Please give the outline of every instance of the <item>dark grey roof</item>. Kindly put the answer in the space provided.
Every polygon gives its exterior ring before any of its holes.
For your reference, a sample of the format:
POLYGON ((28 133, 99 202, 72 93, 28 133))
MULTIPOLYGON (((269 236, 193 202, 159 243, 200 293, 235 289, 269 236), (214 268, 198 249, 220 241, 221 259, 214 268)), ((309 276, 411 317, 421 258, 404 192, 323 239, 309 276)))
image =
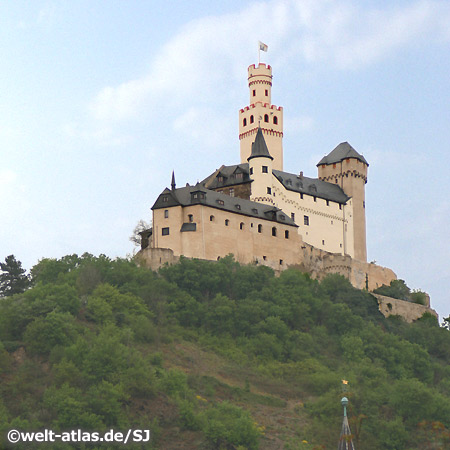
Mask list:
POLYGON ((162 209, 174 206, 186 206, 198 204, 203 204, 210 207, 243 215, 281 223, 292 226, 297 227, 294 221, 286 214, 276 207, 248 200, 230 196, 207 189, 199 184, 195 186, 188 186, 172 191, 166 188, 159 196, 151 209, 162 209))
POLYGON ((317 166, 325 164, 332 164, 340 162, 348 158, 354 158, 359 160, 367 165, 368 164, 364 157, 357 152, 348 142, 341 143, 333 150, 327 155, 321 159, 317 166))
POLYGON ((348 421, 347 416, 344 416, 340 437, 338 448, 338 450, 355 450, 355 448, 352 441, 352 436, 348 421))
POLYGON ((347 202, 349 198, 337 184, 330 183, 316 178, 310 178, 276 170, 272 171, 275 176, 282 184, 288 190, 305 194, 343 204, 347 202))
POLYGON ((222 187, 232 186, 234 185, 252 182, 249 176, 249 166, 248 163, 235 165, 227 166, 223 166, 212 174, 199 183, 209 189, 214 189, 222 187), (242 178, 238 178, 236 175, 242 172, 242 178), (219 181, 220 176, 223 178, 219 181))
POLYGON ((186 222, 188 223, 183 223, 180 231, 183 232, 189 232, 196 231, 196 223, 186 222))
POLYGON ((253 158, 258 157, 265 157, 269 158, 273 160, 273 158, 270 154, 266 143, 261 129, 259 126, 255 139, 256 140, 252 143, 252 147, 251 154, 247 160, 248 161, 253 158))

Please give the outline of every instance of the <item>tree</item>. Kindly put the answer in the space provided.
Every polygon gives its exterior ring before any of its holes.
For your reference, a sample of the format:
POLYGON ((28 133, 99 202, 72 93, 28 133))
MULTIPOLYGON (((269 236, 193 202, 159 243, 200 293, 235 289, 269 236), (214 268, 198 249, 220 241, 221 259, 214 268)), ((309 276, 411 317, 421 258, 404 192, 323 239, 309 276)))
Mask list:
POLYGON ((0 264, 0 297, 11 296, 18 293, 23 293, 30 285, 30 280, 20 261, 16 260, 15 255, 10 255, 5 258, 5 262, 0 264))
POLYGON ((133 244, 137 247, 141 246, 142 241, 142 237, 141 233, 151 228, 151 223, 148 223, 141 219, 137 224, 134 229, 132 234, 129 239, 133 244))

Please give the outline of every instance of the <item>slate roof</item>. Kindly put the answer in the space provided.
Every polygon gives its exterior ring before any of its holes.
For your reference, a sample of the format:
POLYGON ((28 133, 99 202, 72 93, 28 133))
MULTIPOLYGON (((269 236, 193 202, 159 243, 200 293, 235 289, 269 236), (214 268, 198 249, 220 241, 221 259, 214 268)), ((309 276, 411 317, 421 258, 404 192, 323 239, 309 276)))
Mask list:
POLYGON ((235 197, 230 196, 207 189, 198 183, 196 186, 188 186, 176 189, 173 191, 166 188, 159 196, 151 209, 153 210, 166 208, 174 206, 188 206, 198 204, 203 204, 210 207, 234 213, 276 222, 296 227, 298 227, 290 217, 279 209, 273 206, 235 197))
POLYGON ((258 129, 255 139, 255 140, 252 144, 252 148, 251 153, 248 159, 246 160, 248 161, 253 158, 258 157, 265 157, 269 158, 273 160, 273 158, 270 154, 266 143, 261 129, 259 126, 258 129))
POLYGON ((228 166, 223 166, 217 170, 212 174, 199 183, 209 189, 213 189, 241 184, 253 182, 252 181, 249 176, 249 166, 247 162, 243 164, 234 165, 228 166), (242 179, 238 179, 235 175, 242 172, 242 179), (217 178, 222 175, 222 182, 217 178))
POLYGON ((274 175, 283 185, 288 190, 309 195, 343 204, 347 202, 349 198, 337 184, 331 183, 315 178, 311 178, 288 173, 283 171, 273 170, 274 175))
POLYGON ((337 163, 342 161, 348 158, 354 158, 359 160, 367 165, 368 164, 364 157, 357 152, 348 142, 341 143, 333 150, 327 155, 321 159, 317 166, 325 164, 327 165, 337 163))

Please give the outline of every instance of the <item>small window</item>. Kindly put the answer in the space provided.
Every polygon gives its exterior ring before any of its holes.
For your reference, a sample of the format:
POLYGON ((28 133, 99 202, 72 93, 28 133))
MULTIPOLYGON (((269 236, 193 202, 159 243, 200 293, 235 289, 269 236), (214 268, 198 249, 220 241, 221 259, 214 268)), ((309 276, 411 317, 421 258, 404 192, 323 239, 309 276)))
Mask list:
POLYGON ((268 166, 262 166, 262 173, 268 173, 268 166))
POLYGON ((255 214, 258 214, 258 210, 256 208, 252 208, 252 212, 255 214))
POLYGON ((241 210, 241 205, 239 204, 237 204, 235 205, 236 209, 241 210))
POLYGON ((295 213, 291 213, 291 218, 294 222, 295 220, 295 213))
POLYGON ((266 261, 267 259, 267 257, 265 256, 263 256, 263 260, 266 261))
POLYGON ((222 183, 224 179, 223 176, 219 176, 217 177, 218 181, 218 182, 222 183))
POLYGON ((235 176, 237 180, 242 180, 243 178, 243 173, 239 172, 241 173, 236 173, 235 176))
POLYGON ((229 191, 229 195, 232 197, 234 197, 234 188, 230 188, 229 191))
POLYGON ((363 201, 363 208, 365 208, 365 201, 363 201))
POLYGON ((163 202, 168 202, 168 196, 163 196, 162 199, 163 202))
POLYGON ((300 199, 301 199, 305 198, 303 197, 303 193, 300 193, 300 199))
POLYGON ((244 228, 244 224, 242 221, 240 224, 240 230, 243 230, 244 228))
POLYGON ((283 264, 283 260, 281 258, 279 261, 280 266, 281 265, 283 264))
POLYGON ((169 235, 169 227, 166 227, 162 228, 162 235, 164 236, 169 235))
POLYGON ((245 127, 247 124, 247 120, 245 117, 243 120, 243 126, 245 127))
POLYGON ((276 227, 272 227, 272 236, 276 237, 277 235, 277 231, 276 227))
POLYGON ((266 88, 265 92, 265 96, 268 96, 268 91, 266 88))
POLYGON ((256 90, 253 90, 253 96, 256 96, 256 90))
POLYGON ((215 201, 220 205, 224 205, 224 201, 219 199, 220 200, 215 201))
POLYGON ((289 239, 289 230, 285 230, 285 239, 289 239))
POLYGON ((274 116, 273 118, 273 122, 276 126, 278 124, 278 120, 277 116, 274 116))
POLYGON ((342 210, 342 204, 339 204, 339 209, 342 210))
POLYGON ((250 117, 250 122, 251 124, 254 123, 254 117, 252 114, 250 117))
POLYGON ((322 240, 322 245, 325 245, 325 240, 322 240))
POLYGON ((258 233, 262 233, 262 226, 260 223, 258 226, 258 233))
POLYGON ((305 214, 304 219, 304 225, 309 226, 309 216, 306 216, 305 214))
POLYGON ((334 163, 333 166, 333 168, 336 168, 336 163, 334 163))
POLYGON ((169 216, 169 210, 165 209, 167 210, 164 210, 164 218, 168 218, 169 216))
POLYGON ((264 117, 264 122, 268 123, 269 122, 269 118, 268 114, 265 114, 264 117))
POLYGON ((314 202, 317 202, 317 198, 315 195, 313 198, 314 202))
POLYGON ((229 226, 229 220, 227 219, 225 219, 225 226, 229 226))
POLYGON ((214 215, 211 215, 209 219, 211 221, 209 222, 214 222, 215 218, 214 215))
POLYGON ((252 175, 253 175, 253 168, 250 168, 249 174, 252 175))
POLYGON ((267 187, 267 194, 271 194, 272 193, 271 188, 272 187, 267 187))
POLYGON ((329 206, 329 200, 326 200, 326 205, 329 206))
POLYGON ((188 216, 188 220, 191 224, 193 221, 193 216, 194 215, 190 214, 188 216))
POLYGON ((292 186, 292 180, 291 179, 287 179, 286 181, 286 185, 291 186, 292 186))

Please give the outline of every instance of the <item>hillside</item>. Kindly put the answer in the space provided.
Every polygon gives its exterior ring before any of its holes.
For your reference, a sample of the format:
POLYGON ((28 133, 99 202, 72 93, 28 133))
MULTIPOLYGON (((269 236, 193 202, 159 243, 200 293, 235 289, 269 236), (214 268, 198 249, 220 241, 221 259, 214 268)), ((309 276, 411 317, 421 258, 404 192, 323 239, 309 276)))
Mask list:
MULTIPOLYGON (((58 260, 43 259, 32 270, 32 287, 25 292, 0 299, 0 431, 12 429, 106 430, 151 429, 151 443, 131 445, 127 448, 194 449, 222 448, 257 449, 336 449, 342 420, 343 379, 348 380, 349 416, 356 449, 416 450, 430 448, 450 448, 450 331, 439 327, 435 317, 426 316, 411 325, 394 316, 386 320, 379 312, 373 295, 353 288, 346 279, 333 274, 320 283, 295 270, 287 270, 277 277, 265 266, 239 266, 230 256, 215 263, 181 258, 180 264, 160 269, 159 274, 137 266, 131 261, 84 254, 67 256, 58 260)), ((17 445, 13 448, 118 448, 122 445, 97 447, 59 443, 50 447, 45 444, 17 445)))

